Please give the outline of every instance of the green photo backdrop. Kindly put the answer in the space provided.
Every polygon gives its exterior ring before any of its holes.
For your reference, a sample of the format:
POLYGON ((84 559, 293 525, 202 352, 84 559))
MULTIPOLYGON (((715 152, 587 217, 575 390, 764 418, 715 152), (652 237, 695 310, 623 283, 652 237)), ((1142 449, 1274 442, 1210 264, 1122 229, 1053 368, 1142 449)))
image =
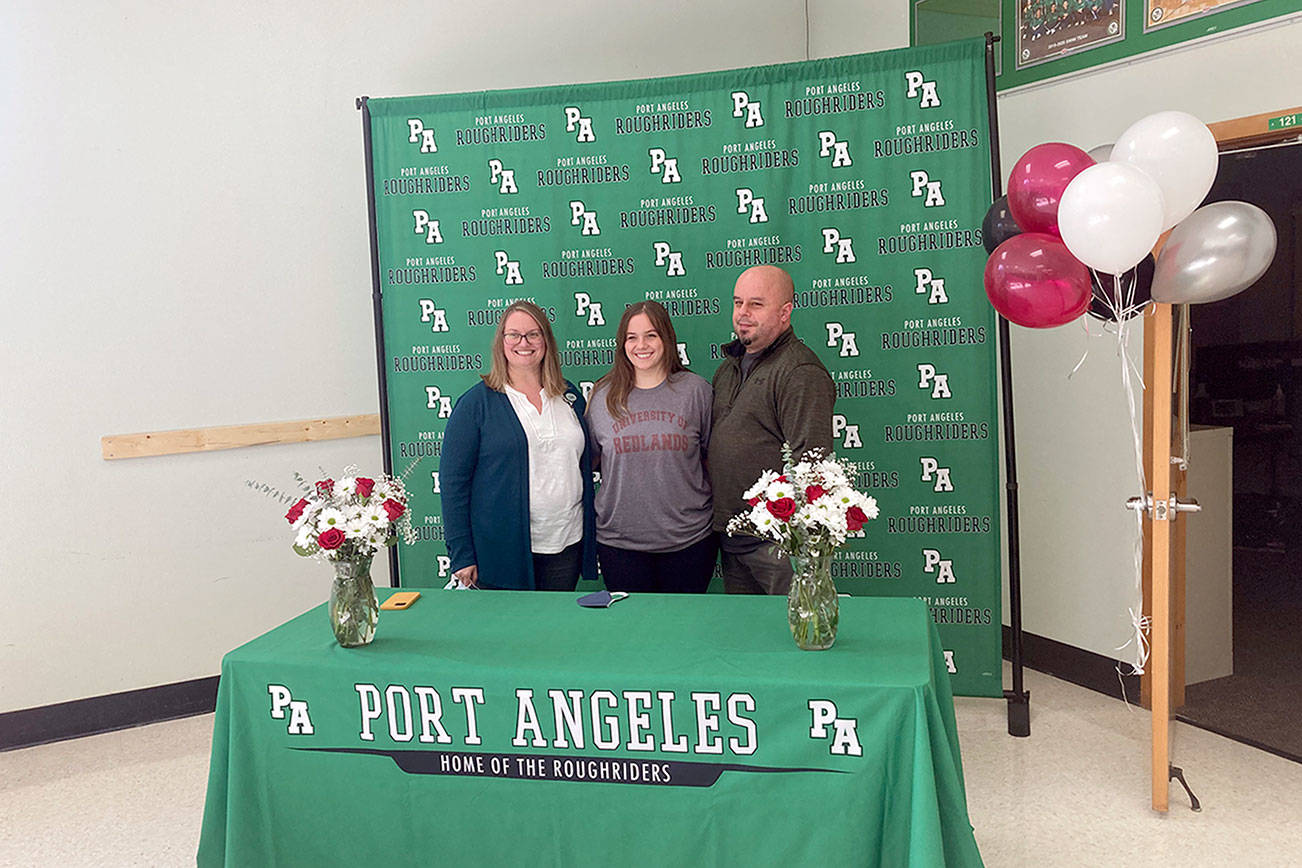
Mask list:
POLYGON ((673 316, 683 362, 709 380, 731 335, 731 290, 740 271, 757 264, 781 265, 796 284, 795 331, 824 361, 838 387, 833 429, 838 454, 855 462, 860 487, 878 498, 882 517, 837 558, 833 572, 842 593, 922 597, 931 605, 958 694, 1001 695, 997 378, 994 318, 982 287, 981 221, 990 201, 990 149, 982 40, 904 50, 669 78, 518 90, 369 100, 391 455, 396 472, 407 472, 419 542, 399 550, 401 582, 407 586, 442 586, 449 576, 438 498, 441 437, 455 401, 488 367, 491 335, 504 307, 517 298, 531 298, 546 311, 559 341, 566 378, 587 390, 613 363, 615 329, 624 307, 639 299, 659 299, 673 316))

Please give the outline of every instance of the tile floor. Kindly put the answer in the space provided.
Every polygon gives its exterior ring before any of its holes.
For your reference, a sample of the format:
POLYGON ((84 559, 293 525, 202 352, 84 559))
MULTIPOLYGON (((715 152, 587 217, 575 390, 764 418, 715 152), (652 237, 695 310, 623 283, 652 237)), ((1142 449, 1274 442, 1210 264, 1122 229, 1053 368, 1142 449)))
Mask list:
MULTIPOLYGON (((1174 764, 1181 766, 1204 807, 1201 813, 1190 812, 1183 790, 1173 783, 1169 815, 1158 815, 1149 810, 1149 718, 1147 712, 1045 675, 1027 672, 1032 714, 1032 737, 1018 740, 1006 734, 1006 706, 1002 701, 960 698, 956 702, 971 819, 987 866, 1119 866, 1131 864, 1185 866, 1302 866, 1302 826, 1297 819, 1297 805, 1302 799, 1302 765, 1179 723, 1174 726, 1174 764)), ((0 866, 193 866, 202 815, 213 716, 208 715, 0 754, 0 866)))

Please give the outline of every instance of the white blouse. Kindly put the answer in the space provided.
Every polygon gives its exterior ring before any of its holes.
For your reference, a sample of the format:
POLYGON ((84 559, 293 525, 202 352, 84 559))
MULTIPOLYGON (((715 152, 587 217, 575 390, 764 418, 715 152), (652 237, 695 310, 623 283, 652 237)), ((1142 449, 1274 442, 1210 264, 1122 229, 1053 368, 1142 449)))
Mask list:
POLYGON ((536 554, 556 554, 582 539, 583 521, 580 461, 584 447, 583 431, 573 410, 563 396, 548 396, 540 389, 542 408, 541 413, 531 404, 527 395, 506 384, 504 389, 525 433, 528 445, 531 549, 536 554))

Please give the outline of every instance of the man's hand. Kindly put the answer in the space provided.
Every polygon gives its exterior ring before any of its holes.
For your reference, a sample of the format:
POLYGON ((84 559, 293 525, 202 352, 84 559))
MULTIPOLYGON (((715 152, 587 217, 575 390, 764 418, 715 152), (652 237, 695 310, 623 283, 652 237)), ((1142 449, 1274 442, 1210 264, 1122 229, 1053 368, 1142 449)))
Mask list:
POLYGON ((477 584, 477 565, 472 564, 454 572, 453 575, 464 587, 475 587, 477 584))

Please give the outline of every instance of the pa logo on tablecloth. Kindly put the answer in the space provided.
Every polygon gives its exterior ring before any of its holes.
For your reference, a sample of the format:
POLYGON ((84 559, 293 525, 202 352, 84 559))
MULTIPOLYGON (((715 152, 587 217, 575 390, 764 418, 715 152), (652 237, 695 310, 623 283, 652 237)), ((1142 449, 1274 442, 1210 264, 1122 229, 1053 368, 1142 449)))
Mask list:
POLYGON ((829 700, 809 700, 808 705, 811 712, 811 720, 810 739, 830 739, 829 752, 833 755, 863 756, 863 752, 861 744, 857 736, 857 720, 853 718, 840 718, 835 703, 829 700))
POLYGON ((288 715, 287 733, 291 735, 314 735, 314 729, 308 713, 308 705, 306 701, 294 700, 289 689, 282 685, 270 684, 267 689, 271 699, 270 715, 273 719, 284 720, 288 715))

